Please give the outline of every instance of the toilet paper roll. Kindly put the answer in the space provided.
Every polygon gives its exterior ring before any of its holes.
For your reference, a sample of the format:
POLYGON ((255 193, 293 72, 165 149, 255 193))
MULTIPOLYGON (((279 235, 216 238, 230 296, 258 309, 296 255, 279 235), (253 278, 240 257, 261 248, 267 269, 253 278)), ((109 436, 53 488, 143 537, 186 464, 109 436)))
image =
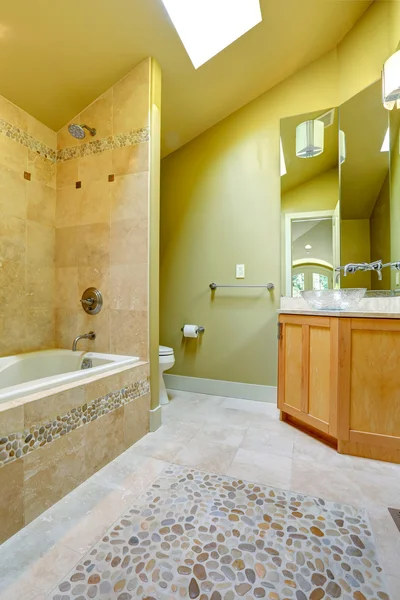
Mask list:
POLYGON ((198 336, 198 325, 190 324, 185 324, 183 330, 183 336, 186 338, 197 338, 198 336))

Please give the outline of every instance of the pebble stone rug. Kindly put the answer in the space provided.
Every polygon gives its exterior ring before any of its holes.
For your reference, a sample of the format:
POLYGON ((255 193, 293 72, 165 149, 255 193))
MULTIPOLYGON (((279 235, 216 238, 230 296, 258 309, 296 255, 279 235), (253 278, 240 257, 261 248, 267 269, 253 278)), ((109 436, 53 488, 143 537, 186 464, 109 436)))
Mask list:
POLYGON ((226 600, 264 598, 268 600, 389 600, 376 554, 374 541, 366 512, 361 509, 214 474, 208 474, 176 465, 169 465, 151 486, 86 555, 49 596, 48 600, 130 600, 137 597, 146 600, 189 598, 203 600, 226 600))

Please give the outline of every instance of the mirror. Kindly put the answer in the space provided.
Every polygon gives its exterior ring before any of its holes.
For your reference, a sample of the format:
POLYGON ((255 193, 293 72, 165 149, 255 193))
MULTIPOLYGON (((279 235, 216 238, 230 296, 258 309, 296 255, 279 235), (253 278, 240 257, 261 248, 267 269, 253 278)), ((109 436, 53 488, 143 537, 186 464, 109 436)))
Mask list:
POLYGON ((400 271, 383 268, 381 280, 376 271, 360 271, 344 276, 343 271, 335 274, 336 267, 352 263, 369 263, 380 260, 384 263, 400 261, 400 110, 387 111, 382 104, 382 82, 378 80, 342 105, 282 119, 280 128, 282 255, 282 295, 299 297, 302 290, 316 289, 365 287, 369 290, 400 292, 400 271), (299 125, 320 120, 324 125, 322 139, 320 124, 315 132, 310 129, 306 135, 304 126, 299 130, 299 125), (301 146, 306 147, 310 148, 301 153, 301 146))
MULTIPOLYGON (((344 160, 340 163, 340 193, 341 209, 340 230, 341 264, 371 262, 381 259, 384 264, 391 261, 390 234, 389 127, 389 114, 382 104, 382 85, 380 79, 340 106, 340 131, 344 133, 346 151, 344 160)), ((382 279, 378 279, 378 273, 371 271, 359 271, 346 277, 340 276, 340 287, 364 287, 370 290, 391 290, 391 270, 385 267, 382 271, 382 279)))
POLYGON ((282 251, 282 279, 285 296, 300 296, 301 290, 324 289, 332 288, 335 284, 334 267, 338 263, 339 241, 336 231, 339 218, 338 126, 338 112, 336 108, 329 108, 325 110, 299 115, 281 120, 281 190, 282 238, 283 242, 282 251), (308 125, 309 129, 305 145, 309 147, 309 156, 303 157, 298 154, 306 154, 301 147, 304 143, 304 123, 312 124, 318 121, 318 131, 312 131, 313 125, 308 125), (312 156, 313 150, 309 143, 314 138, 317 155, 312 156))
MULTIPOLYGON (((399 134, 400 130, 400 110, 395 110, 389 112, 390 134, 390 227, 390 241, 391 263, 400 260, 400 138, 399 134)), ((391 270, 391 289, 400 293, 400 271, 391 270)))

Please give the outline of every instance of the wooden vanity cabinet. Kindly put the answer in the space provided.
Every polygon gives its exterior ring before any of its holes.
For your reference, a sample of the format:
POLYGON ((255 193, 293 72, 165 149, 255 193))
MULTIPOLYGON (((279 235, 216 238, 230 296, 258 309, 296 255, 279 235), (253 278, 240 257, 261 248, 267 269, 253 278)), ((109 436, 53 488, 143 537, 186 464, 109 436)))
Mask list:
POLYGON ((333 438, 337 438, 337 391, 338 369, 338 320, 325 317, 294 315, 280 315, 279 328, 279 365, 278 388, 278 407, 285 415, 289 415, 309 426, 333 438))
POLYGON ((400 463, 400 320, 395 319, 330 317, 282 314, 279 319, 279 356, 278 405, 283 419, 303 425, 336 445, 339 452, 400 463))

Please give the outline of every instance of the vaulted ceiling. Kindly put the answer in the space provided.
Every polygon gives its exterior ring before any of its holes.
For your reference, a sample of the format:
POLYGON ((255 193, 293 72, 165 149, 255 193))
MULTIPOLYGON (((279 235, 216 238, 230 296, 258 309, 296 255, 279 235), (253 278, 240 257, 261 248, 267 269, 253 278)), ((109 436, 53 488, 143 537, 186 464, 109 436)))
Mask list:
POLYGON ((160 0, 34 0, 2 0, 0 15, 0 93, 55 130, 59 129, 91 102, 146 57, 154 56, 160 64, 163 72, 163 155, 173 151, 335 46, 351 28, 371 4, 371 0, 261 0, 263 22, 198 70, 194 69, 160 0))

